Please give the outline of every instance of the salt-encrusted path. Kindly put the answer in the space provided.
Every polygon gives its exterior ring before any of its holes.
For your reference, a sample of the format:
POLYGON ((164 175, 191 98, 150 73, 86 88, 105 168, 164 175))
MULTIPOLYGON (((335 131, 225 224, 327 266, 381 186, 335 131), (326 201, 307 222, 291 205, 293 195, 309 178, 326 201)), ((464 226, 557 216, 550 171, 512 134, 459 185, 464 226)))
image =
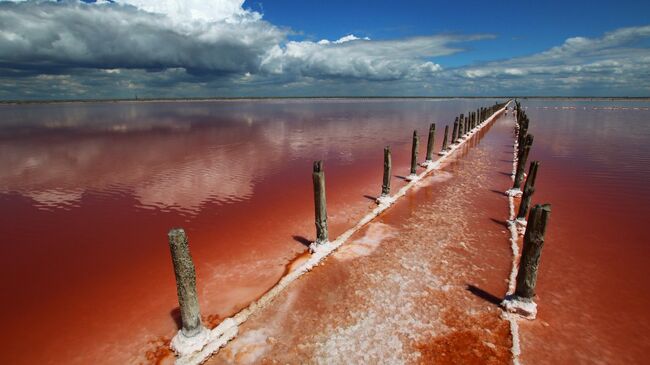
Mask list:
POLYGON ((357 363, 502 364, 512 362, 509 323, 502 319, 498 303, 507 289, 511 258, 504 219, 507 215, 507 198, 502 194, 511 184, 510 175, 512 167, 513 120, 509 116, 500 118, 455 154, 446 167, 419 182, 419 186, 354 236, 324 263, 291 284, 273 303, 240 326, 239 335, 210 360, 209 364, 236 363, 300 363, 353 364, 357 363))

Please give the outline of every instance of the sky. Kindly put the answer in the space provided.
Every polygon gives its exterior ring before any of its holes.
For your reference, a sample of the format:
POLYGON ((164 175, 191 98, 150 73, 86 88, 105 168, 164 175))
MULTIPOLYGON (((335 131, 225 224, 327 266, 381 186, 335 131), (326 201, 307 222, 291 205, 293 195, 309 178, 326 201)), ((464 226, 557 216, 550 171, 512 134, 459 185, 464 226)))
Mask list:
POLYGON ((650 96, 650 1, 498 1, 339 1, 287 1, 200 0, 0 1, 0 100, 209 97, 361 96, 650 96))

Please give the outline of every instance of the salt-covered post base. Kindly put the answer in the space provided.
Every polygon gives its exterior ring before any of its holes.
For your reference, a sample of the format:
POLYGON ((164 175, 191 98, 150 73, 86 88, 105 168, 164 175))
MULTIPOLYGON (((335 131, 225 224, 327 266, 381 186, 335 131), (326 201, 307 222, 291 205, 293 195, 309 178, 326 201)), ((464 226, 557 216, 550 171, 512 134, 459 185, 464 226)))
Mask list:
POLYGON ((375 200, 375 201, 377 205, 390 205, 395 202, 395 198, 388 195, 382 195, 375 200))
POLYGON ((421 163, 420 162, 420 166, 424 168, 428 168, 434 164, 435 163, 431 160, 427 160, 425 161, 421 163))
POLYGON ((188 337, 179 330, 176 335, 172 338, 171 343, 171 347, 174 352, 179 356, 185 356, 199 351, 209 342, 210 338, 210 331, 204 327, 201 327, 201 330, 196 334, 194 336, 188 337))
POLYGON ((449 151, 441 151, 437 154, 440 156, 443 156, 449 153, 447 152, 449 151))
POLYGON ((516 229, 519 235, 524 235, 526 227, 527 227, 527 220, 525 219, 519 218, 514 221, 516 229))
POLYGON ((408 175, 405 179, 408 181, 416 181, 420 179, 420 178, 421 177, 416 174, 412 174, 408 175))
POLYGON ((537 310, 537 306, 535 302, 531 299, 519 297, 515 295, 508 296, 502 301, 501 305, 507 312, 511 313, 516 314, 524 318, 529 320, 533 320, 536 318, 537 310))
MULTIPOLYGON (((202 363, 212 354, 224 346, 237 335, 239 330, 238 323, 234 318, 227 318, 212 330, 205 329, 205 342, 198 348, 198 340, 197 343, 196 350, 192 352, 177 353, 177 357, 175 363, 177 365, 198 365, 202 363)), ((171 341, 173 350, 175 345, 178 346, 178 341, 185 341, 187 339, 176 339, 179 337, 180 333, 171 341)), ((195 336, 190 339, 194 342, 195 336)))
POLYGON ((518 188, 514 188, 507 190, 505 193, 506 196, 513 197, 519 197, 524 193, 518 188))
POLYGON ((309 245, 309 249, 310 253, 312 253, 316 252, 323 246, 329 244, 329 241, 318 241, 318 240, 313 242, 309 245))

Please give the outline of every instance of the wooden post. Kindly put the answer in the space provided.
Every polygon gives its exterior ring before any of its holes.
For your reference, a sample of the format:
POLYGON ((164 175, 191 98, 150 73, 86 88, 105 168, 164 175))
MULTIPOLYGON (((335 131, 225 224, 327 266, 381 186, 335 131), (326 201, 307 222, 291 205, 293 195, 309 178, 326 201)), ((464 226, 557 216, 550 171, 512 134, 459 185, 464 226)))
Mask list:
POLYGON ((442 146, 441 150, 441 154, 444 154, 448 148, 448 135, 449 125, 446 125, 445 128, 442 146))
POLYGON ((536 176, 539 165, 539 161, 532 161, 530 165, 529 170, 524 186, 523 193, 517 216, 517 220, 521 220, 525 219, 529 207, 532 199, 532 195, 535 190, 535 184, 536 176))
POLYGON ((328 242, 328 230, 326 206, 325 179, 323 168, 323 161, 315 161, 313 165, 313 175, 312 173, 313 181, 314 194, 315 212, 315 222, 317 237, 315 243, 316 245, 328 242))
POLYGON ((383 178, 382 191, 381 196, 385 197, 390 195, 391 181, 391 171, 392 167, 391 154, 391 149, 389 145, 384 148, 384 169, 383 178))
POLYGON ((530 301, 534 298, 537 276, 541 253, 544 243, 544 237, 551 211, 551 204, 538 205, 531 209, 528 220, 519 267, 515 292, 515 298, 519 298, 530 301))
POLYGON ((417 171, 417 160, 418 152, 419 140, 416 129, 413 133, 412 148, 411 164, 410 173, 412 175, 416 175, 417 171))
POLYGON ((453 127, 451 143, 456 143, 458 137, 457 135, 459 122, 457 118, 454 122, 454 126, 453 127))
POLYGON ((426 159, 425 161, 432 161, 433 151, 434 145, 435 127, 435 123, 431 123, 429 131, 427 144, 426 159))
POLYGON ((533 135, 529 134, 526 138, 523 148, 518 158, 518 162, 513 186, 513 189, 520 189, 522 184, 523 180, 524 171, 529 152, 533 142, 533 135))
POLYGON ((459 120, 459 121, 457 137, 457 141, 458 139, 459 141, 464 134, 464 120, 463 119, 459 120))
POLYGON ((196 287, 196 280, 195 267, 189 249, 187 236, 182 228, 175 228, 168 231, 168 237, 172 259, 176 282, 177 291, 182 323, 181 333, 186 337, 192 337, 202 332, 204 328, 200 316, 200 311, 196 287))

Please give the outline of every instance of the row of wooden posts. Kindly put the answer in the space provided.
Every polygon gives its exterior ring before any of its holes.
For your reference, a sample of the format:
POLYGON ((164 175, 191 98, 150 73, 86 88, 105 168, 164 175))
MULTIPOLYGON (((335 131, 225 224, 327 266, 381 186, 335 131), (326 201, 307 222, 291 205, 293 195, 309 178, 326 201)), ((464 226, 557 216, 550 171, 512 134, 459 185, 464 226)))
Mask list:
MULTIPOLYGON (((196 287, 196 280, 195 267, 190 254, 187 235, 182 228, 175 228, 168 231, 168 236, 176 282, 177 292, 181 317, 182 327, 178 334, 190 339, 205 330, 201 318, 196 287)), ((311 245, 312 250, 329 241, 328 232, 324 170, 322 161, 314 161, 312 175, 314 194, 316 241, 311 245)), ((461 114, 454 121, 451 139, 448 138, 450 126, 446 125, 440 155, 444 155, 451 149, 453 144, 459 143, 463 137, 467 135, 491 115, 503 107, 506 103, 498 103, 492 106, 478 109, 465 115, 461 114)), ((391 184, 391 149, 388 145, 384 150, 384 172, 381 193, 382 198, 390 196, 391 184)), ((431 123, 429 130, 425 165, 432 162, 436 125, 431 123)), ((419 139, 416 130, 413 134, 413 140, 410 171, 412 176, 417 173, 417 160, 419 139)))
MULTIPOLYGON (((503 107, 506 103, 496 104, 489 107, 482 107, 466 115, 461 113, 454 121, 451 137, 451 143, 449 143, 449 125, 445 125, 442 147, 438 155, 444 155, 451 149, 453 145, 458 143, 491 115, 503 107)), ((328 242, 328 233, 325 192, 325 181, 322 161, 315 161, 313 165, 313 183, 315 210, 316 241, 309 247, 313 250, 321 244, 328 242)), ((391 147, 387 145, 384 149, 384 167, 381 193, 377 203, 390 196, 392 167, 391 147)), ((406 179, 410 180, 416 178, 417 174, 419 142, 418 131, 414 129, 412 140, 410 174, 406 179)), ((429 128, 425 161, 421 166, 428 166, 433 160, 436 124, 431 123, 429 128)))
POLYGON ((535 183, 539 166, 539 161, 531 161, 524 184, 524 171, 531 147, 534 139, 533 135, 528 133, 529 119, 519 102, 515 101, 515 108, 517 120, 518 136, 517 141, 518 145, 517 158, 513 187, 510 192, 516 195, 521 192, 521 199, 518 211, 514 222, 509 224, 518 224, 526 222, 523 247, 518 270, 515 291, 512 298, 516 301, 532 302, 534 298, 537 279, 537 274, 547 226, 551 211, 551 204, 538 204, 531 207, 526 221, 526 215, 529 209, 535 189, 535 183))

